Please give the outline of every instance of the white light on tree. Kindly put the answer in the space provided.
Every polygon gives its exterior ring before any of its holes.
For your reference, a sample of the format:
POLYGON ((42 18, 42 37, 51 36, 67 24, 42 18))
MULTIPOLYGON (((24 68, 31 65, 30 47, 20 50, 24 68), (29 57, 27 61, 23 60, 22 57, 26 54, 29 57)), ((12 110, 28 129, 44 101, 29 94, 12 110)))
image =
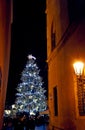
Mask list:
POLYGON ((5 113, 8 117, 11 113, 11 110, 5 110, 5 113))

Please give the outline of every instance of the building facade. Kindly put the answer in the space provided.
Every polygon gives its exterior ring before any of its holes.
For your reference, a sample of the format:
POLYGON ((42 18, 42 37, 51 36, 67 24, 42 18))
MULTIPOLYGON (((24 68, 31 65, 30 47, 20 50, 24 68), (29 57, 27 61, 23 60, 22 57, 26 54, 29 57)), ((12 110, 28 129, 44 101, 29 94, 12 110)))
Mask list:
POLYGON ((82 0, 77 0, 79 1, 73 0, 47 0, 46 3, 46 7, 47 27, 47 53, 48 73, 48 96, 49 112, 50 116, 49 127, 50 130, 84 130, 85 128, 85 111, 84 113, 85 105, 85 97, 84 88, 85 84, 83 79, 83 84, 82 86, 79 79, 77 83, 77 78, 75 73, 74 72, 73 63, 76 61, 81 61, 85 63, 85 16, 84 11, 85 13, 84 5, 85 7, 85 2, 82 0), (83 93, 81 89, 83 85, 83 93), (82 99, 83 96, 83 101, 82 99))
POLYGON ((4 109, 5 105, 6 93, 7 88, 8 76, 9 67, 10 53, 11 37, 11 32, 12 16, 12 0, 0 0, 0 130, 2 130, 3 116, 4 109))

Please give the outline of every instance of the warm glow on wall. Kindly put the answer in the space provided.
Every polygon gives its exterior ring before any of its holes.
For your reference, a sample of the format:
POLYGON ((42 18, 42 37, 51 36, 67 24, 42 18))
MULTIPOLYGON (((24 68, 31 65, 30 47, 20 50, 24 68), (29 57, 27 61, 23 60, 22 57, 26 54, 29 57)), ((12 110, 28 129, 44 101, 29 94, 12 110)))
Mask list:
POLYGON ((84 63, 82 62, 75 62, 73 65, 76 76, 77 86, 77 91, 78 101, 78 105, 79 115, 81 116, 85 116, 85 76, 84 69, 85 71, 84 63))
POLYGON ((76 75, 82 75, 84 68, 84 63, 80 61, 79 62, 75 62, 73 65, 74 69, 76 75))

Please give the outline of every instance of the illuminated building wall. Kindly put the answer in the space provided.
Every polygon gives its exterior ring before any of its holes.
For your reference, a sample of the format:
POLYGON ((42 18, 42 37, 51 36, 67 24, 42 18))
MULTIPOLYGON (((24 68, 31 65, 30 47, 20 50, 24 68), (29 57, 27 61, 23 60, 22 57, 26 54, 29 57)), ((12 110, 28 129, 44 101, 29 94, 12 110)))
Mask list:
POLYGON ((85 26, 84 15, 83 10, 84 10, 83 6, 83 2, 82 0, 75 2, 77 1, 71 0, 51 0, 53 1, 47 0, 46 3, 47 26, 47 52, 48 72, 48 96, 49 94, 48 102, 49 106, 50 118, 49 128, 50 130, 54 129, 55 130, 59 129, 66 130, 84 130, 85 128, 85 116, 80 116, 79 114, 78 107, 78 103, 77 98, 78 100, 76 81, 74 73, 73 64, 75 60, 83 60, 85 63, 85 26), (80 9, 81 6, 81 11, 80 9))
POLYGON ((12 15, 12 1, 10 0, 0 0, 0 130, 2 129, 3 115, 4 107, 5 103, 6 93, 8 78, 9 65, 10 55, 11 35, 11 31, 12 15))

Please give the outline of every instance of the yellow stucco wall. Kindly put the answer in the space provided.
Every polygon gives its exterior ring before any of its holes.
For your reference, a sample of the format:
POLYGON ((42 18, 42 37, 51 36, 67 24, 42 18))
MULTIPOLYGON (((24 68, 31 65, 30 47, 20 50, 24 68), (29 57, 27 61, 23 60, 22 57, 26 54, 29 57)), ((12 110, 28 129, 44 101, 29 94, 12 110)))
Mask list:
POLYGON ((5 103, 6 93, 8 78, 9 64, 10 57, 10 53, 11 37, 11 0, 0 0, 0 69, 1 67, 2 76, 0 80, 1 80, 0 93, 0 130, 2 129, 3 115, 4 107, 5 103))
POLYGON ((48 100, 49 106, 50 118, 49 129, 52 129, 54 125, 56 130, 60 128, 66 130, 84 130, 85 128, 85 117, 82 118, 78 116, 78 110, 76 99, 76 88, 75 77, 73 68, 73 64, 76 60, 80 60, 85 62, 85 21, 80 22, 78 23, 74 23, 69 26, 68 11, 67 13, 66 4, 66 0, 64 0, 65 4, 61 3, 63 4, 63 10, 61 9, 61 14, 63 15, 60 15, 60 8, 61 0, 59 3, 59 0, 54 0, 50 2, 47 0, 47 53, 48 59, 47 57, 48 65, 48 92, 49 102, 48 100), (51 49, 51 26, 53 20, 56 25, 56 27, 54 27, 56 31, 56 36, 57 40, 56 47, 52 52, 51 49), (56 85, 57 87, 58 97, 58 116, 54 116, 54 102, 53 89, 56 85), (65 32, 67 28, 69 29, 67 30, 69 31, 65 32), (62 19, 63 17, 64 15, 64 19, 62 19), (62 30, 61 28, 60 26, 62 26, 62 30), (63 39, 62 37, 63 35, 63 39))

